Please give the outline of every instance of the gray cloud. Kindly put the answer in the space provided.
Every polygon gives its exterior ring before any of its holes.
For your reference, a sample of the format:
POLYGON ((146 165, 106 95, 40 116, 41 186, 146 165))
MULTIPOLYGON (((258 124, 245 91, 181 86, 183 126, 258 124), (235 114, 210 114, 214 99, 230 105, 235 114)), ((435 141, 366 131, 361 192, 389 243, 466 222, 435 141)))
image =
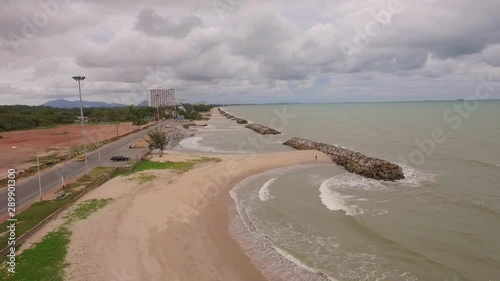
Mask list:
POLYGON ((145 88, 161 85, 176 88, 178 94, 192 101, 201 100, 216 102, 233 101, 259 102, 291 99, 301 101, 370 100, 443 98, 455 96, 475 85, 477 76, 500 75, 500 2, 495 0, 426 0, 418 1, 400 0, 402 11, 391 16, 387 23, 377 23, 387 9, 387 0, 372 0, 293 2, 281 0, 232 1, 235 6, 227 7, 199 0, 177 1, 146 0, 142 2, 110 0, 96 1, 30 0, 24 1, 4 0, 0 10, 0 102, 38 104, 53 98, 74 97, 75 85, 71 75, 85 75, 84 92, 89 99, 133 103, 146 99, 145 88), (375 36, 367 35, 366 26, 378 27, 375 36), (355 47, 358 51, 347 54, 344 45, 355 47), (40 5, 59 3, 48 10, 40 5), (16 34, 19 38, 13 41, 9 34, 16 34), (364 37, 364 45, 355 43, 364 37), (48 16, 42 23, 43 13, 48 16))
POLYGON ((184 17, 177 21, 172 19, 168 17, 164 17, 159 14, 151 8, 143 8, 139 13, 137 21, 135 27, 139 30, 149 35, 154 36, 164 36, 178 38, 183 38, 195 28, 202 26, 202 21, 199 17, 195 16, 188 16, 184 17))

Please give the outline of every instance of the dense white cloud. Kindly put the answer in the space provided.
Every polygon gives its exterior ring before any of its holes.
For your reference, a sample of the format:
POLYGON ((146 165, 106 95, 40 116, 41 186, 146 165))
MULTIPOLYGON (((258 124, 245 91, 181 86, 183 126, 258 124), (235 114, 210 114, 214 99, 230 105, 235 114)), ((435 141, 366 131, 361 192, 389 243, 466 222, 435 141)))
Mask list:
POLYGON ((495 0, 425 0, 419 1, 401 0, 285 1, 213 0, 169 1, 151 0, 141 1, 95 0, 91 1, 45 0, 3 0, 0 7, 0 104, 20 103, 39 104, 54 98, 75 99, 77 94, 72 75, 85 75, 84 92, 86 99, 136 104, 146 99, 146 89, 155 86, 175 87, 180 97, 190 101, 226 102, 333 101, 362 100, 412 100, 456 98, 470 95, 479 76, 500 77, 500 2, 495 0))

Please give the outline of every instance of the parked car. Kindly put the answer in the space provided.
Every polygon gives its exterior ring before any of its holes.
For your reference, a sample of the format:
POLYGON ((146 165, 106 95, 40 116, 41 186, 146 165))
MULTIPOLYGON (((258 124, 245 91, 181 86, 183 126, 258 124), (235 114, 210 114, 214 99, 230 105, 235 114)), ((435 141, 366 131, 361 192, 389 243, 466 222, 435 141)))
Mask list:
POLYGON ((117 161, 129 161, 130 159, 130 157, 126 157, 121 155, 119 156, 115 156, 111 157, 110 161, 111 160, 116 162, 117 161))

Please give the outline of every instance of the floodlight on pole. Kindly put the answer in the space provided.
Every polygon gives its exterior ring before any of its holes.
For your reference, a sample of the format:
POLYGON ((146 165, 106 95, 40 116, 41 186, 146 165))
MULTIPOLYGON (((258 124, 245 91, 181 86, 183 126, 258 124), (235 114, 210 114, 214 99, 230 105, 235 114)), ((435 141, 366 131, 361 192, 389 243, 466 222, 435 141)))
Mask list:
POLYGON ((83 144, 84 152, 85 166, 85 170, 87 176, 89 173, 87 157, 86 140, 86 136, 84 124, 83 107, 82 97, 81 92, 81 83, 85 78, 85 76, 73 76, 72 78, 76 81, 78 82, 79 93, 80 103, 80 111, 81 115, 80 115, 82 130, 83 144))

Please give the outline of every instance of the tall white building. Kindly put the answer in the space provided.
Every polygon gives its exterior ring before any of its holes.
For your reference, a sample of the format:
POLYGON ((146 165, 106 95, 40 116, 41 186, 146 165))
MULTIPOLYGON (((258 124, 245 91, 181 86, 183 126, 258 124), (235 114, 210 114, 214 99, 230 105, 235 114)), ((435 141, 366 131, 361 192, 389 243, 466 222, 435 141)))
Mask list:
POLYGON ((175 98, 175 89, 157 88, 155 89, 149 89, 149 106, 152 107, 173 106, 175 106, 176 103, 175 98))

